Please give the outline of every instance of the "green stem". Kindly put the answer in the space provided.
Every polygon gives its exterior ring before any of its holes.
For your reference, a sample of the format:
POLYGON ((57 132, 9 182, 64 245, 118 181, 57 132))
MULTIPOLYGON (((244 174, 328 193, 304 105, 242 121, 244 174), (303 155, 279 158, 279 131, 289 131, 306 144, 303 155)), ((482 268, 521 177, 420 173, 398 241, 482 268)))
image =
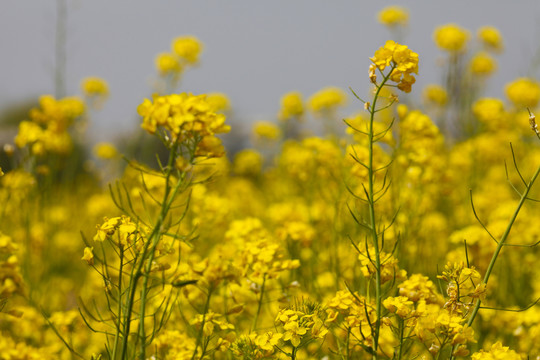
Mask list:
POLYGON ((120 248, 120 262, 119 269, 118 292, 118 302, 117 317, 116 332, 114 342, 112 359, 115 360, 118 348, 120 334, 120 330, 122 326, 122 282, 123 260, 123 245, 120 248))
POLYGON ((404 332, 405 324, 405 320, 400 318, 399 320, 400 330, 400 343, 399 347, 398 360, 400 360, 402 359, 403 341, 404 332))
POLYGON ((394 68, 394 65, 377 88, 376 92, 373 99, 373 103, 370 108, 370 119, 368 133, 369 142, 368 143, 369 156, 368 163, 368 201, 369 207, 371 232, 375 255, 376 281, 376 310, 377 318, 375 324, 375 328, 372 335, 373 337, 373 360, 377 359, 377 353, 380 328, 380 321, 382 312, 381 273, 381 267, 379 246, 375 214, 374 189, 374 182, 375 172, 373 168, 373 155, 374 135, 373 124, 376 111, 376 105, 380 92, 388 80, 394 68))
MULTIPOLYGON (((504 233, 499 241, 496 249, 492 257, 487 269, 482 283, 487 285, 490 276, 494 267, 495 263, 502 248, 505 244, 514 223, 524 203, 527 199, 528 194, 532 187, 535 181, 540 174, 540 167, 539 167, 527 185, 524 193, 523 193, 514 213, 504 233)), ((471 326, 477 314, 481 304, 481 300, 479 298, 476 304, 467 323, 468 326, 471 326)))
MULTIPOLYGON (((527 185, 525 190, 521 197, 519 202, 505 231, 501 237, 499 241, 496 249, 493 254, 490 262, 486 271, 482 284, 488 285, 487 284, 494 267, 500 252, 505 244, 508 237, 515 221, 523 205, 527 199, 529 193, 533 185, 537 178, 540 174, 540 168, 539 166, 535 173, 527 185)), ((478 299, 469 318, 466 325, 471 327, 476 317, 481 305, 481 301, 482 300, 478 299)), ((450 360, 454 359, 454 355, 451 355, 450 360)), ((455 349, 455 345, 452 349, 452 353, 455 349)))
POLYGON ((252 332, 256 330, 258 319, 261 311, 264 293, 266 280, 266 273, 263 278, 263 281, 261 287, 261 291, 259 300, 256 314, 252 327, 252 332))
MULTIPOLYGON (((210 287, 208 292, 208 296, 204 307, 203 317, 201 325, 197 339, 195 348, 191 358, 191 360, 194 360, 197 353, 197 349, 201 343, 204 333, 204 327, 206 319, 206 314, 208 313, 211 295, 212 295, 213 289, 214 288, 210 287)), ((201 354, 201 360, 204 354, 201 354)))

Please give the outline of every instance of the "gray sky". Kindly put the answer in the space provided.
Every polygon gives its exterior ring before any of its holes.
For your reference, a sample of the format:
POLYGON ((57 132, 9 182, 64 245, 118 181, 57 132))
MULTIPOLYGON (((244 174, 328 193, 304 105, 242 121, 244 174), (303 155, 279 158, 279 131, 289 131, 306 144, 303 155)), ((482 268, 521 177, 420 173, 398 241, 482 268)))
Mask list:
MULTIPOLYGON (((86 76, 100 76, 108 81, 111 94, 103 109, 93 115, 90 131, 94 138, 107 140, 139 125, 135 107, 152 93, 151 82, 155 76, 154 59, 158 52, 169 51, 171 40, 180 35, 196 35, 205 45, 200 66, 185 73, 179 90, 197 93, 220 91, 228 95, 237 116, 247 123, 257 120, 273 120, 278 110, 280 95, 292 90, 301 91, 306 98, 324 86, 352 87, 364 94, 368 87, 367 75, 370 56, 391 37, 390 32, 376 21, 376 13, 387 5, 399 4, 410 9, 410 24, 404 43, 420 54, 420 71, 412 96, 419 98, 423 84, 440 82, 441 73, 436 64, 440 53, 433 44, 432 35, 435 26, 454 22, 470 30, 473 36, 481 25, 493 25, 501 31, 505 40, 505 52, 498 56, 499 70, 489 83, 488 96, 503 96, 503 85, 519 76, 530 74, 534 56, 540 49, 540 1, 466 0, 441 1, 411 0, 396 2, 382 1, 275 0, 269 1, 228 0, 220 1, 68 0, 67 66, 66 81, 68 94, 80 94, 79 81, 86 76)), ((0 108, 45 94, 54 92, 54 44, 56 13, 54 0, 29 0, 25 1, 4 1, 0 17, 0 108)), ((350 113, 362 107, 351 99, 350 113)))

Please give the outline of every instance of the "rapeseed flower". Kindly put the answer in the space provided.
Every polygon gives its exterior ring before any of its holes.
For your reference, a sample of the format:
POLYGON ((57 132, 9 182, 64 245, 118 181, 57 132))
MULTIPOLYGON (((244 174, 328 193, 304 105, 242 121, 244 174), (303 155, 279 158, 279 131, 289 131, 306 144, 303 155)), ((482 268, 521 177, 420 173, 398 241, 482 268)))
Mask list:
POLYGON ((448 102, 448 96, 447 92, 443 87, 439 85, 432 84, 426 86, 423 91, 422 94, 425 102, 433 104, 442 107, 446 106, 448 102))
POLYGON ((497 342, 492 345, 488 351, 482 350, 473 354, 472 355, 472 360, 520 360, 521 358, 515 351, 511 350, 507 347, 502 346, 501 342, 497 342))
POLYGON ((470 62, 470 70, 472 74, 483 76, 487 76, 492 74, 496 70, 497 66, 495 59, 486 52, 480 52, 473 56, 470 62))
POLYGON ((485 47, 490 50, 494 50, 499 51, 504 48, 503 40, 501 35, 499 31, 495 27, 489 26, 483 26, 477 31, 477 36, 485 47))
POLYGON ((193 36, 184 36, 175 38, 172 43, 172 49, 177 56, 184 62, 191 65, 197 63, 199 59, 200 53, 202 52, 203 46, 201 42, 197 38, 193 36))
POLYGON ((407 46, 399 44, 389 39, 385 44, 385 45, 375 52, 374 56, 370 59, 377 68, 381 71, 390 66, 393 70, 390 74, 390 80, 397 83, 397 88, 405 92, 410 92, 412 85, 416 80, 412 73, 418 74, 418 54, 409 49, 407 46))
POLYGON ((381 10, 377 15, 378 21, 382 24, 390 27, 394 27, 399 25, 404 26, 408 25, 409 15, 408 10, 402 7, 398 6, 388 6, 381 10))
POLYGON ((529 78, 522 77, 517 79, 510 83, 506 85, 505 89, 505 93, 508 99, 517 107, 527 107, 531 108, 535 107, 538 103, 540 99, 540 87, 537 81, 529 78))
POLYGON ((173 75, 179 75, 182 71, 182 67, 178 59, 174 54, 168 53, 161 53, 156 56, 155 60, 155 64, 158 71, 162 76, 173 75))
POLYGON ((81 83, 81 88, 85 96, 92 97, 107 97, 109 93, 108 84, 104 79, 97 77, 88 77, 83 79, 81 83))
POLYGON ((345 105, 347 101, 347 97, 344 91, 336 87, 326 87, 311 96, 308 101, 308 106, 312 111, 317 112, 334 109, 340 106, 345 105))
POLYGON ((468 40, 470 36, 468 31, 462 28, 455 24, 449 24, 437 27, 434 32, 433 37, 435 42, 437 46, 443 50, 447 51, 451 53, 456 53, 460 52, 464 50, 467 44, 468 40))
POLYGON ((295 91, 287 93, 281 97, 281 105, 279 113, 279 119, 283 121, 287 120, 291 118, 299 118, 303 115, 304 111, 304 106, 301 93, 295 91))
POLYGON ((281 137, 281 130, 274 124, 270 122, 264 121, 259 121, 254 124, 253 131, 257 138, 272 140, 276 140, 281 137))
POLYGON ((95 145, 93 151, 94 149, 94 153, 98 158, 105 159, 111 159, 117 156, 118 152, 116 148, 113 144, 104 142, 95 145))

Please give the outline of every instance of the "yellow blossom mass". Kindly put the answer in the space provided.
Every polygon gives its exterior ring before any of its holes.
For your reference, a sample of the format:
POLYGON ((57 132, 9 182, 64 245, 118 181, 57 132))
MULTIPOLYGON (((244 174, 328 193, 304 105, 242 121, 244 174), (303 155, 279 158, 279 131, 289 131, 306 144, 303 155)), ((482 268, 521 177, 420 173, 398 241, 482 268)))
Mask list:
POLYGON ((459 52, 464 50, 466 46, 470 36, 468 30, 462 28, 455 24, 449 24, 437 27, 433 33, 433 37, 436 44, 440 49, 453 53, 459 52))
POLYGON ((380 71, 384 71, 386 67, 391 67, 390 80, 397 83, 397 87, 404 92, 410 92, 412 85, 416 80, 412 74, 418 74, 418 54, 409 49, 407 46, 399 44, 391 40, 388 40, 385 45, 375 52, 374 56, 370 59, 373 63, 380 71))
POLYGON ((398 6, 388 6, 383 9, 379 12, 377 17, 379 22, 383 24, 383 25, 392 26, 402 25, 403 26, 407 25, 409 19, 409 15, 408 10, 402 7, 398 6))

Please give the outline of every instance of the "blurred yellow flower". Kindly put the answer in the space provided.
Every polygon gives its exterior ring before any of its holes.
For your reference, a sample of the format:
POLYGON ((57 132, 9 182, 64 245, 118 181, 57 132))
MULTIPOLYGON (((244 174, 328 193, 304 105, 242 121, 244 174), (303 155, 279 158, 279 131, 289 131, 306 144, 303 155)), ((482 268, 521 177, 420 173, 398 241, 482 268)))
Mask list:
POLYGON ((235 155, 233 165, 235 173, 239 175, 255 175, 260 173, 262 168, 263 159, 260 153, 254 150, 250 149, 246 149, 239 152, 235 155))
POLYGON ((95 262, 94 261, 93 247, 86 247, 84 250, 84 254, 82 258, 80 259, 85 261, 89 264, 87 265, 91 265, 95 262))
POLYGON ((203 46, 201 42, 197 38, 193 36, 187 36, 183 37, 178 37, 173 40, 172 44, 172 48, 175 54, 178 56, 188 64, 194 64, 198 62, 200 54, 202 50, 203 46))
POLYGON ((477 35, 480 40, 486 48, 499 51, 504 48, 503 40, 501 35, 499 31, 495 27, 489 26, 485 26, 478 29, 477 35))
POLYGON ((515 351, 511 350, 507 347, 502 346, 501 342, 497 342, 492 345, 489 351, 481 350, 473 354, 472 355, 472 360, 520 360, 521 358, 515 351))
POLYGON ((281 130, 274 124, 270 122, 264 121, 260 121, 255 124, 253 130, 255 134, 258 138, 262 138, 272 140, 278 139, 281 135, 281 130))
POLYGON ((118 152, 114 145, 110 143, 102 142, 97 144, 96 144, 93 150, 94 150, 94 154, 99 158, 104 159, 111 159, 117 156, 118 152))
POLYGON ((531 108, 536 106, 536 105, 540 99, 540 88, 539 84, 535 80, 528 78, 519 78, 512 82, 506 85, 505 90, 506 95, 511 102, 517 107, 527 107, 531 108))
POLYGON ((156 67, 159 73, 164 76, 171 74, 178 74, 182 72, 182 68, 178 60, 174 54, 168 53, 161 53, 156 56, 155 63, 156 67))
POLYGON ((299 92, 293 91, 295 92, 289 92, 282 96, 281 101, 281 106, 279 114, 279 118, 282 120, 287 120, 293 117, 299 117, 303 115, 304 111, 304 106, 302 98, 302 94, 299 92))
POLYGON ((312 111, 317 112, 332 109, 342 105, 345 105, 347 101, 347 97, 344 91, 336 87, 326 87, 311 96, 308 101, 308 106, 312 111))
POLYGON ((477 117, 480 122, 484 124, 490 129, 495 130, 499 129, 504 128, 504 124, 505 114, 504 105, 502 100, 494 98, 481 98, 474 103, 472 107, 473 114, 477 117))
POLYGON ((487 76, 493 73, 497 69, 497 64, 494 58, 490 56, 487 52, 482 52, 477 53, 471 60, 470 65, 470 71, 474 74, 478 75, 487 76))
POLYGON ((209 104, 212 110, 216 112, 229 110, 231 107, 229 98, 224 94, 222 93, 210 93, 208 94, 207 95, 207 101, 209 104))
POLYGON ((433 36, 435 42, 438 47, 449 52, 459 52, 464 50, 467 44, 470 35, 468 30, 462 28, 455 24, 449 24, 440 26, 435 29, 433 36))
POLYGON ((437 105, 443 107, 448 103, 448 95, 446 91, 442 86, 434 84, 430 84, 425 87, 422 94, 425 102, 437 105))
POLYGON ((106 81, 98 77, 88 77, 83 79, 81 83, 81 88, 84 94, 89 97, 96 96, 106 97, 108 94, 108 85, 106 81))
POLYGON ((379 22, 384 25, 392 27, 398 25, 404 26, 408 24, 409 16, 408 10, 402 7, 398 6, 388 6, 383 9, 379 12, 377 17, 379 22))

